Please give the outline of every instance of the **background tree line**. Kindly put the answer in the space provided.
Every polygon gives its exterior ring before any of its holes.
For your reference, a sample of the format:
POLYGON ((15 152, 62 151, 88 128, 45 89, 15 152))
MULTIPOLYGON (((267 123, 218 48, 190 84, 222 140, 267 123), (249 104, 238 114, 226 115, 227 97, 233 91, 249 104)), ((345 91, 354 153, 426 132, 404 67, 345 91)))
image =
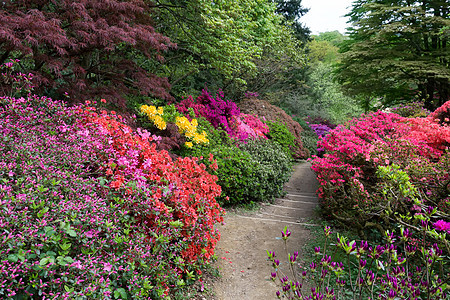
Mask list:
MULTIPOLYGON (((202 89, 206 84, 211 90, 223 89, 228 96, 239 100, 247 90, 255 92, 297 114, 304 110, 304 114, 333 107, 330 113, 338 122, 362 108, 366 111, 381 106, 388 106, 420 99, 431 109, 440 105, 449 98, 449 8, 446 0, 418 1, 355 0, 350 13, 351 23, 348 36, 338 32, 324 33, 314 37, 301 21, 308 9, 302 6, 301 0, 227 0, 211 1, 201 0, 77 1, 23 0, 19 1, 3 1, 0 5, 0 63, 19 58, 21 71, 33 73, 36 91, 59 99, 67 92, 73 101, 107 97, 119 107, 124 107, 135 97, 168 102, 202 89)), ((1 85, 3 90, 9 89, 5 79, 1 85)))

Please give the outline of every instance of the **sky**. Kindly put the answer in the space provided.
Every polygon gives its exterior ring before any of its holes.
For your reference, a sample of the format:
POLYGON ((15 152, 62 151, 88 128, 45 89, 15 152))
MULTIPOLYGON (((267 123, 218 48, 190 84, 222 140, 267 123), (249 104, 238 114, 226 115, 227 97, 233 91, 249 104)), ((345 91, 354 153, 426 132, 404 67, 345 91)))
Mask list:
POLYGON ((346 13, 350 12, 351 4, 354 0, 302 0, 302 6, 310 9, 308 13, 300 18, 300 22, 302 23, 311 29, 312 34, 317 34, 321 32, 332 31, 337 30, 343 34, 346 32, 345 28, 350 26, 346 24, 347 18, 343 17, 346 13))

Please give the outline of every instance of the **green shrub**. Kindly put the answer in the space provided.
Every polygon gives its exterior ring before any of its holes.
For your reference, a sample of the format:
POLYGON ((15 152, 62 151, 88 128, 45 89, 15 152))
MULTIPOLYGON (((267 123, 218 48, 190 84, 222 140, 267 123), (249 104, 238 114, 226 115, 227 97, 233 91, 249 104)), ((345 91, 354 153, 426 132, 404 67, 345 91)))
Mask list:
MULTIPOLYGON (((244 151, 233 145, 223 145, 211 149, 211 153, 216 161, 218 168, 214 174, 218 176, 218 180, 217 183, 222 187, 222 193, 219 202, 222 205, 230 205, 247 202, 253 200, 255 200, 249 196, 253 187, 253 180, 258 171, 257 161, 253 160, 249 153, 244 151)), ((211 163, 205 159, 201 161, 207 165, 211 163)))
POLYGON ((292 157, 293 150, 296 146, 295 140, 296 140, 295 136, 288 130, 287 126, 280 122, 275 121, 268 121, 267 123, 269 127, 269 133, 266 135, 269 139, 279 144, 284 152, 292 157))
POLYGON ((317 143, 319 138, 317 134, 311 128, 306 121, 301 118, 297 116, 292 116, 293 120, 299 123, 300 125, 304 130, 301 134, 301 138, 302 140, 303 146, 309 150, 311 156, 313 155, 317 155, 317 143))
POLYGON ((290 155, 283 152, 280 145, 269 140, 256 140, 240 146, 241 150, 248 152, 257 163, 258 169, 253 182, 252 196, 257 200, 264 201, 271 201, 282 193, 283 185, 289 180, 292 170, 292 159, 290 155))
MULTIPOLYGON (((283 185, 289 178, 292 170, 291 157, 282 150, 281 146, 268 140, 251 141, 238 147, 231 145, 224 145, 211 149, 218 166, 217 172, 213 173, 219 177, 217 182, 222 188, 222 194, 219 201, 222 205, 233 205, 242 203, 257 202, 269 202, 281 194, 283 185)), ((209 166, 212 162, 205 158, 201 161, 209 166)))
POLYGON ((315 132, 308 127, 302 132, 302 142, 304 146, 304 147, 308 149, 311 155, 317 155, 317 143, 319 139, 319 138, 315 132))

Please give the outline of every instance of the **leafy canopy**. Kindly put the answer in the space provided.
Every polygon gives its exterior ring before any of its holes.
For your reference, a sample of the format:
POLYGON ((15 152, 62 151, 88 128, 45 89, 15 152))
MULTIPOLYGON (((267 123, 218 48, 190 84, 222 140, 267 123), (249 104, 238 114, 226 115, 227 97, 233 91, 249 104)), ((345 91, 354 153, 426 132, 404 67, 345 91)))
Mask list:
POLYGON ((353 95, 364 95, 367 103, 372 97, 379 100, 385 105, 392 105, 397 101, 408 102, 412 97, 407 95, 414 92, 425 101, 427 108, 431 109, 440 106, 449 98, 450 92, 450 54, 445 27, 450 24, 448 17, 449 5, 448 1, 438 0, 431 1, 383 0, 359 0, 354 2, 352 10, 350 14, 352 25, 350 32, 351 39, 343 49, 344 54, 340 68, 340 80, 346 90, 353 95))
POLYGON ((292 37, 292 32, 283 24, 284 16, 276 13, 277 7, 272 1, 262 0, 229 1, 221 0, 217 1, 195 0, 184 1, 166 0, 160 0, 156 2, 154 18, 158 20, 158 25, 157 29, 177 43, 178 47, 167 56, 167 65, 161 72, 169 78, 174 87, 175 92, 200 90, 207 81, 209 87, 213 81, 217 86, 232 85, 244 89, 248 80, 257 76, 259 70, 258 61, 269 48, 273 57, 291 56, 297 51, 299 41, 292 37))
POLYGON ((155 31, 150 15, 151 7, 142 1, 98 0, 63 0, 59 1, 41 0, 21 1, 4 1, 0 3, 0 64, 10 60, 20 58, 22 72, 33 72, 37 93, 44 92, 48 95, 59 96, 68 91, 71 97, 81 100, 98 96, 107 97, 118 104, 124 105, 124 94, 131 93, 156 96, 165 99, 171 98, 167 91, 170 86, 167 79, 156 76, 143 68, 125 55, 131 49, 149 60, 162 60, 162 53, 175 45, 165 36, 155 31))

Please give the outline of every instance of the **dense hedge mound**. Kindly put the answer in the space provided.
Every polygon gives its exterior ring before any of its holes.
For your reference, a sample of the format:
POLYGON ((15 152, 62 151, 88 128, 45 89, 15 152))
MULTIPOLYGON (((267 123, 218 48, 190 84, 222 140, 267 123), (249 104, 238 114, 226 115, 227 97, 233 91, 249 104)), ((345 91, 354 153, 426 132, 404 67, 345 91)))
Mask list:
POLYGON ((304 159, 309 157, 309 151, 303 145, 301 135, 303 128, 296 122, 282 109, 276 106, 272 105, 266 101, 254 98, 249 99, 245 99, 237 104, 242 112, 248 114, 255 114, 267 121, 278 122, 286 126, 289 131, 295 138, 295 145, 290 149, 293 153, 293 157, 299 159, 304 159))

